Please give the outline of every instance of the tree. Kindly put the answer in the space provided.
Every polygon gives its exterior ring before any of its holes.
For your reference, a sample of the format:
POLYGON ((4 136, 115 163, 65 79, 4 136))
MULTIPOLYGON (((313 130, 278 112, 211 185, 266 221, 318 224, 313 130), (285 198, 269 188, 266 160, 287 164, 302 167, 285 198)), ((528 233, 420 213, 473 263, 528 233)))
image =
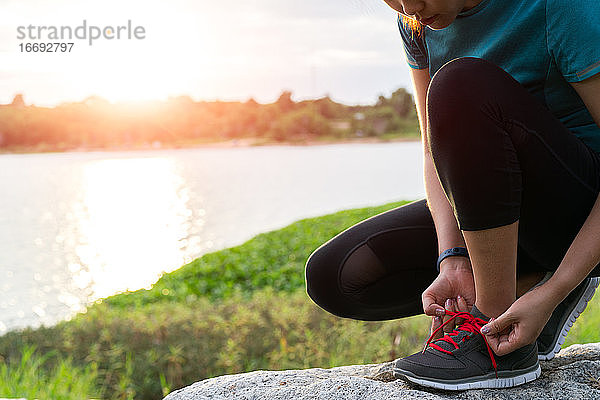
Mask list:
POLYGON ((276 102, 276 103, 281 111, 285 113, 291 111, 295 108, 295 102, 291 99, 292 93, 289 91, 283 91, 276 102))
POLYGON ((319 136, 326 136, 331 134, 331 128, 328 120, 312 109, 312 107, 305 107, 279 117, 272 125, 269 131, 269 136, 274 139, 279 141, 288 140, 298 141, 305 140, 319 136))
POLYGON ((393 92, 389 99, 382 95, 380 95, 376 104, 376 107, 384 107, 391 106, 399 117, 405 118, 414 111, 414 102, 411 94, 407 92, 405 88, 400 88, 393 92))
POLYGON ((407 92, 405 88, 400 88, 392 93, 389 103, 400 117, 407 117, 410 113, 414 111, 414 107, 415 107, 412 95, 407 92))
POLYGON ((11 104, 11 106, 19 108, 25 107, 24 99, 22 94, 16 94, 11 104))
POLYGON ((339 118, 343 112, 344 106, 335 102, 328 96, 315 100, 314 103, 318 110, 320 114, 324 117, 328 119, 332 119, 339 118))

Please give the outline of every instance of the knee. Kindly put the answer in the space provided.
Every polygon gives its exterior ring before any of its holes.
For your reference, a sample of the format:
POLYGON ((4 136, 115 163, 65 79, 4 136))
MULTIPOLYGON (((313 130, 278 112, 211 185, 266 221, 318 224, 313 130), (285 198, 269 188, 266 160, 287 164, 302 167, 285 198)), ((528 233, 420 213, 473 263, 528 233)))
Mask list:
POLYGON ((499 74, 506 74, 506 72, 492 63, 483 59, 471 57, 464 57, 452 60, 447 63, 438 70, 432 79, 429 87, 428 96, 428 105, 432 101, 435 105, 439 99, 450 99, 454 100, 463 98, 468 100, 478 96, 478 94, 484 92, 489 86, 493 76, 499 74))
POLYGON ((328 309, 327 304, 331 296, 336 292, 337 282, 336 278, 337 274, 334 270, 334 265, 329 254, 328 245, 324 244, 313 252, 309 257, 306 263, 305 270, 306 287, 309 297, 318 305, 323 308, 328 309))
POLYGON ((320 247, 312 253, 306 263, 305 274, 307 293, 314 303, 323 309, 337 316, 351 318, 356 317, 357 307, 360 302, 360 288, 365 286, 361 283, 360 274, 356 272, 362 268, 348 267, 348 259, 354 259, 348 253, 348 248, 343 241, 334 239, 320 247))
POLYGON ((471 135, 482 133, 475 129, 471 129, 473 124, 480 120, 479 116, 496 114, 493 105, 500 89, 497 82, 504 82, 506 77, 511 77, 505 71, 490 62, 477 58, 468 57, 456 59, 445 64, 432 78, 427 95, 428 140, 432 147, 447 148, 450 141, 456 141, 469 142, 475 139, 471 135))
POLYGON ((497 66, 482 59, 469 57, 456 59, 447 63, 435 74, 430 83, 427 95, 427 112, 431 129, 442 123, 447 123, 453 119, 462 120, 472 112, 476 112, 487 99, 495 95, 498 89, 493 86, 499 75, 509 75, 497 66))

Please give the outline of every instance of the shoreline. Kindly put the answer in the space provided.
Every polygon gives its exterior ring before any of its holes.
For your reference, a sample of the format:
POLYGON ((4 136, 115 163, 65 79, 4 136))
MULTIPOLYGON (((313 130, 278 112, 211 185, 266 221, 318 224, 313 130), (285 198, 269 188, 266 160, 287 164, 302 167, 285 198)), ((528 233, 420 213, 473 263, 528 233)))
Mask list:
POLYGON ((371 137, 365 138, 343 139, 314 139, 302 141, 270 141, 259 138, 246 138, 223 141, 200 143, 181 144, 176 143, 172 144, 167 144, 157 143, 133 146, 93 147, 86 147, 67 149, 62 149, 42 146, 29 148, 4 149, 0 148, 0 155, 38 154, 57 153, 111 152, 128 151, 140 151, 189 149, 232 148, 252 147, 275 146, 299 146, 297 147, 342 144, 368 144, 383 143, 414 142, 421 141, 420 137, 408 136, 397 136, 399 137, 381 138, 371 137))

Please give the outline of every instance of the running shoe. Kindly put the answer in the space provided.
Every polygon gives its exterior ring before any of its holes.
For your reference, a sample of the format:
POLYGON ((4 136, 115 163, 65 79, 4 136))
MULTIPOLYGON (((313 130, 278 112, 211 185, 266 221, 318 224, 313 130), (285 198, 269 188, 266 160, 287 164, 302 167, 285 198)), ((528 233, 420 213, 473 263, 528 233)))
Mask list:
POLYGON ((600 278, 595 277, 593 278, 587 278, 560 303, 554 311, 551 317, 545 326, 537 340, 539 360, 550 360, 559 352, 563 343, 564 343, 570 329, 577 318, 586 308, 600 282, 600 278))
POLYGON ((393 370, 395 376, 406 381, 433 388, 448 390, 458 390, 513 387, 532 381, 540 376, 541 372, 537 354, 537 343, 533 343, 504 356, 498 356, 493 353, 480 329, 489 320, 474 307, 471 313, 464 312, 454 313, 446 311, 451 317, 443 326, 460 317, 465 321, 454 330, 436 341, 430 341, 441 327, 434 332, 428 341, 423 351, 396 361, 393 370))

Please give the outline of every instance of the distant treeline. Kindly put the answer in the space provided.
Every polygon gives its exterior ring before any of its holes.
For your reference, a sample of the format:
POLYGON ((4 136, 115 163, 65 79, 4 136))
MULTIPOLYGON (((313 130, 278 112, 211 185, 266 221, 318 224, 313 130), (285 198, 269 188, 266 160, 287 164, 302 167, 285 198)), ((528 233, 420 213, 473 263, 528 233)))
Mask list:
POLYGON ((298 102, 292 101, 292 92, 284 91, 275 103, 261 104, 251 99, 245 102, 196 102, 186 96, 173 98, 163 102, 121 103, 112 104, 102 98, 91 97, 80 103, 66 103, 53 108, 45 108, 25 105, 22 95, 16 95, 11 105, 0 105, 0 148, 11 149, 67 150, 71 149, 182 145, 223 141, 239 139, 256 139, 268 142, 304 142, 321 138, 328 139, 346 139, 358 137, 377 137, 418 136, 417 120, 412 96, 401 87, 388 98, 382 95, 374 106, 349 106, 332 101, 329 97, 298 102))

